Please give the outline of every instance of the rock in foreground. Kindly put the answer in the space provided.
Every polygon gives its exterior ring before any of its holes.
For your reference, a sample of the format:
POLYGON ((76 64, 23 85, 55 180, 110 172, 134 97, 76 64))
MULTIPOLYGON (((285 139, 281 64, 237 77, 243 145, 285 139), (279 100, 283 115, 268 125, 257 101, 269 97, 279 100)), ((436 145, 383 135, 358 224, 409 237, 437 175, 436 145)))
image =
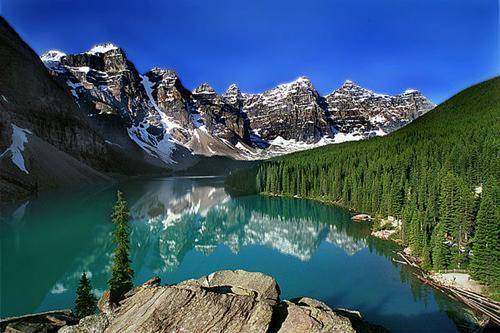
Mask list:
POLYGON ((61 329, 60 333, 101 332, 234 332, 340 332, 344 333, 355 332, 387 332, 383 328, 371 325, 364 321, 358 313, 345 310, 333 310, 323 303, 306 297, 289 301, 279 301, 280 288, 274 279, 263 274, 238 270, 236 271, 219 271, 196 280, 190 280, 171 286, 160 286, 158 278, 149 281, 130 292, 117 308, 112 311, 103 308, 106 302, 100 301, 102 314, 83 318, 77 326, 67 326, 61 329))

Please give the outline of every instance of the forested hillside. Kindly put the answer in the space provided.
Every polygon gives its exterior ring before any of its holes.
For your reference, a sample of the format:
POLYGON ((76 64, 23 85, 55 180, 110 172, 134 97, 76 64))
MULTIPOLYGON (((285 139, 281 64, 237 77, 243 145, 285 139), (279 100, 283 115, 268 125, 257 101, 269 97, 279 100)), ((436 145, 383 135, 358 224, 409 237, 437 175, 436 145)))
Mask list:
POLYGON ((454 96, 408 126, 386 137, 328 146, 289 155, 263 162, 258 169, 233 174, 226 181, 230 187, 263 193, 315 199, 332 202, 360 211, 383 217, 391 215, 403 220, 399 238, 421 259, 425 267, 437 270, 456 268, 468 268, 474 278, 489 284, 498 290, 500 285, 500 215, 498 204, 500 194, 498 189, 500 114, 500 76, 467 89, 454 96))

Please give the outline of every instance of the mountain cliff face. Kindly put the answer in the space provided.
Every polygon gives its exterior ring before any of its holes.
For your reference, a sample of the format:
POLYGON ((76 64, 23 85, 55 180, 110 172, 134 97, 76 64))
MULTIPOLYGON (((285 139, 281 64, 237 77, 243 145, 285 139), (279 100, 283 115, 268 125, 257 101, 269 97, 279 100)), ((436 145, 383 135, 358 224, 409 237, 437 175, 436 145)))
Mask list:
MULTIPOLYGON (((234 83, 220 96, 209 84, 205 83, 191 91, 184 86, 174 70, 155 68, 140 75, 132 62, 128 60, 123 50, 112 44, 101 44, 81 54, 67 55, 58 51, 48 51, 41 58, 53 76, 66 87, 79 105, 84 105, 91 111, 86 115, 100 123, 100 127, 107 127, 109 122, 119 123, 128 132, 128 137, 153 158, 173 167, 184 165, 183 160, 194 154, 210 156, 223 155, 238 159, 257 159, 309 148, 320 145, 360 139, 389 133, 403 126, 434 107, 432 103, 416 90, 409 90, 397 96, 382 95, 360 87, 349 81, 327 96, 320 96, 308 78, 301 77, 294 81, 258 94, 245 94, 234 83)), ((109 142, 113 142, 114 138, 108 137, 109 142)))
POLYGON ((107 168, 107 150, 105 142, 87 122, 72 98, 67 93, 64 87, 58 84, 48 73, 34 51, 21 40, 17 33, 0 16, 0 91, 0 201, 14 200, 48 186, 71 182, 76 183, 81 182, 85 183, 107 179, 107 177, 97 171, 107 168))
POLYGON ((313 143, 319 141, 322 137, 332 135, 331 123, 328 116, 328 110, 325 105, 323 99, 314 88, 311 82, 306 77, 301 77, 292 83, 284 84, 260 94, 245 94, 243 101, 243 108, 248 115, 253 134, 263 140, 268 141, 281 137, 290 140, 303 141, 309 143, 313 143))

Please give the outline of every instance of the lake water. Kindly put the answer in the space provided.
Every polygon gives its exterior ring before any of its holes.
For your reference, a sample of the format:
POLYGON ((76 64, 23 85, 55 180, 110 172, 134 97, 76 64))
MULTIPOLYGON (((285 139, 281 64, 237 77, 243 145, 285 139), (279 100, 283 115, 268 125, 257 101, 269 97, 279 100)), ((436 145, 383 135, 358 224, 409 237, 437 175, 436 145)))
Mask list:
POLYGON ((408 267, 404 267, 391 261, 396 245, 369 236, 369 225, 352 223, 349 211, 305 200, 251 196, 231 196, 224 190, 222 178, 166 178, 149 180, 136 180, 112 186, 82 190, 75 193, 59 192, 48 194, 15 207, 2 208, 0 243, 1 247, 0 316, 4 317, 46 310, 72 307, 79 278, 83 271, 89 272, 97 296, 107 288, 107 281, 110 275, 111 235, 113 228, 110 215, 118 186, 124 192, 131 211, 131 251, 136 284, 141 283, 158 274, 164 283, 174 283, 191 278, 196 278, 220 269, 241 269, 264 272, 276 278, 282 290, 282 299, 309 296, 323 301, 332 307, 352 308, 361 311, 367 320, 384 326, 394 332, 451 332, 464 331, 467 321, 462 308, 416 280, 408 267))

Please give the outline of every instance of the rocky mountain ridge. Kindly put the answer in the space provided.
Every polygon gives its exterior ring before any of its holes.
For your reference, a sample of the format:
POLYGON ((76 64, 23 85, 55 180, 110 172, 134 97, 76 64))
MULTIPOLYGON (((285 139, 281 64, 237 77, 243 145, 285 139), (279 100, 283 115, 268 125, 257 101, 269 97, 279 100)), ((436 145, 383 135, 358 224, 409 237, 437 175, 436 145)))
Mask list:
POLYGON ((405 124, 435 106, 418 92, 411 91, 395 96, 379 95, 354 85, 351 90, 342 88, 324 97, 319 94, 308 79, 303 77, 259 94, 244 93, 234 84, 220 95, 208 83, 191 90, 187 89, 173 70, 155 68, 143 74, 139 73, 122 49, 112 44, 100 44, 83 53, 67 55, 59 51, 50 51, 39 57, 20 37, 4 19, 0 17, 0 60, 9 66, 0 67, 0 201, 15 201, 48 188, 108 181, 120 175, 162 174, 171 170, 185 170, 192 167, 205 172, 215 165, 229 165, 236 160, 256 160, 331 143, 360 139, 389 132, 405 124))
MULTIPOLYGON (((155 68, 141 75, 120 47, 110 44, 100 44, 83 53, 67 55, 59 51, 49 51, 42 55, 41 59, 54 77, 67 88, 76 101, 100 127, 109 127, 108 122, 118 123, 125 128, 129 137, 150 156, 173 168, 183 165, 182 158, 194 154, 210 156, 221 155, 244 160, 259 159, 331 143, 362 139, 377 135, 384 135, 401 127, 436 106, 417 91, 410 90, 395 96, 378 94, 358 86, 347 80, 342 87, 325 96, 321 96, 308 78, 304 77, 258 94, 242 93, 234 83, 221 96, 206 82, 191 91, 184 86, 174 70, 155 68)), ((110 142, 117 140, 103 131, 103 135, 110 142)))

